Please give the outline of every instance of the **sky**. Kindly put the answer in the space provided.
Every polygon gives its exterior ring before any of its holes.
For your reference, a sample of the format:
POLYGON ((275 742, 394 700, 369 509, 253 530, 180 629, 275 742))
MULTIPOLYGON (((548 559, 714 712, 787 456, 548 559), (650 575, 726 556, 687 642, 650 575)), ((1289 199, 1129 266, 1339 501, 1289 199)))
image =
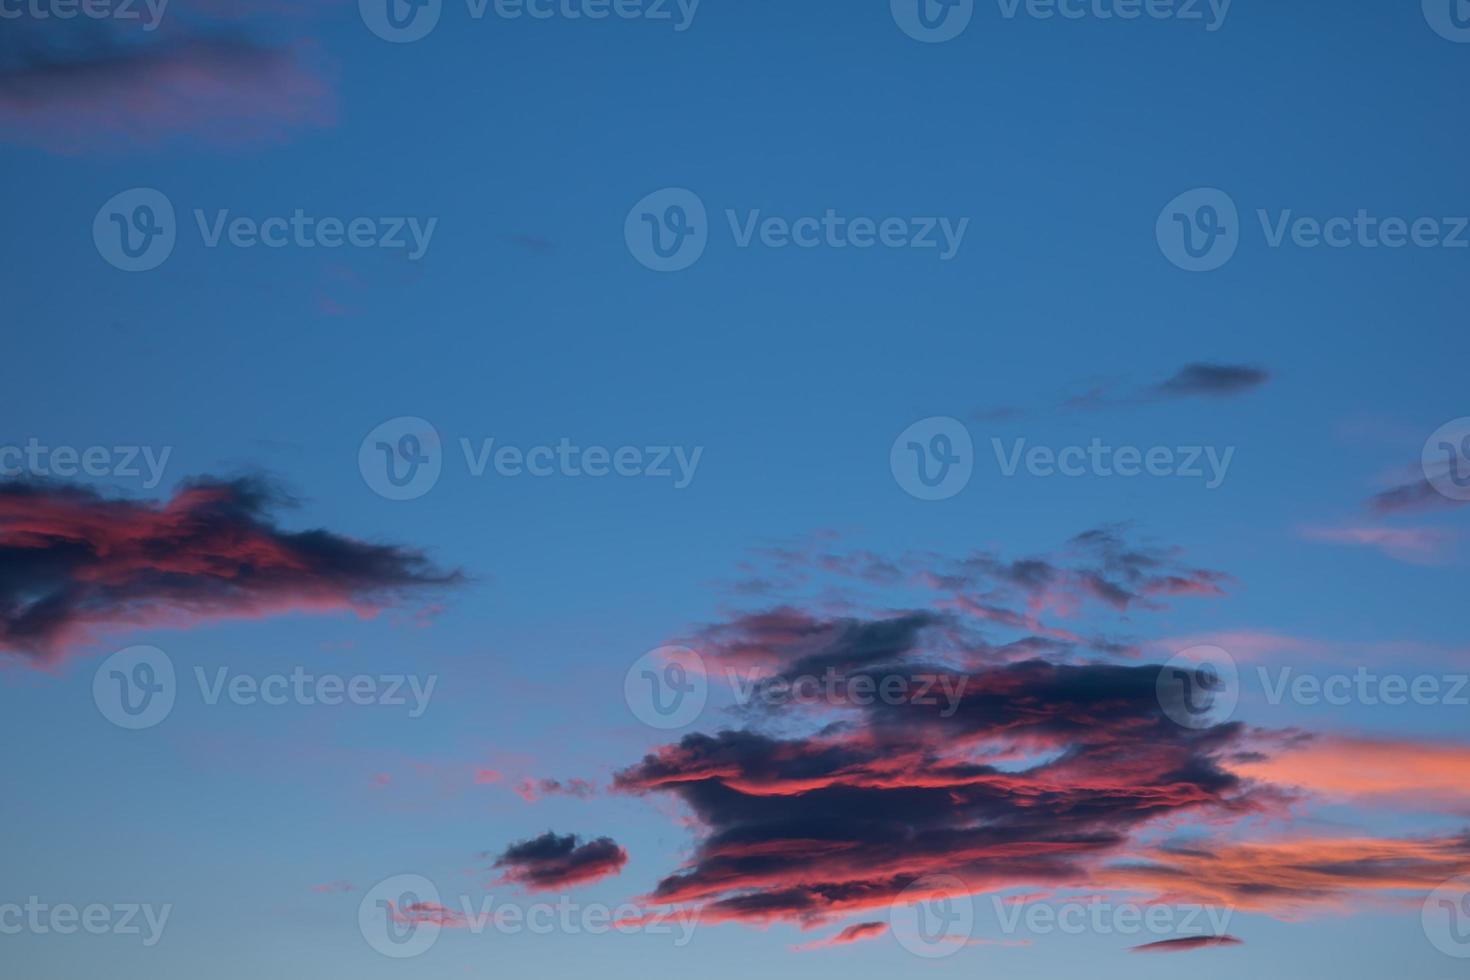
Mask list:
POLYGON ((1462 977, 1470 951, 1470 654, 1462 626, 1470 488, 1464 287, 1470 235, 1461 98, 1470 70, 1470 5, 1164 0, 764 2, 597 0, 0 1, 0 152, 5 160, 7 371, 0 445, 0 735, 14 748, 0 777, 0 951, 27 978, 486 977, 511 974, 874 977, 909 971, 1025 978, 1279 975, 1462 977))

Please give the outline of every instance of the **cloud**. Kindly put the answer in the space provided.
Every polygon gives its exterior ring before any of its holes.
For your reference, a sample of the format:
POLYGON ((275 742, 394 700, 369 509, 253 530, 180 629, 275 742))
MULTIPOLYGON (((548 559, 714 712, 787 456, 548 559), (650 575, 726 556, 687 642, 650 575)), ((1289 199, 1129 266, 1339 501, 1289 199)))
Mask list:
MULTIPOLYGON (((1295 740, 1270 755, 1248 758, 1229 767, 1240 776, 1306 790, 1329 798, 1420 811, 1434 811, 1470 816, 1470 745, 1436 742, 1421 739, 1332 735, 1295 740)), ((1435 678, 1436 692, 1449 700, 1470 694, 1459 681, 1444 683, 1435 678), (1457 683, 1461 689, 1458 694, 1453 689, 1457 683)), ((1406 684, 1406 699, 1413 685, 1406 684)))
POLYGON ((1242 940, 1230 935, 1220 935, 1218 936, 1191 936, 1168 939, 1132 947, 1129 952, 1140 953, 1181 952, 1211 947, 1244 945, 1242 940))
POLYGON ((1248 843, 1224 841, 1154 848, 1144 860, 1108 867, 1105 874, 1113 886, 1148 888, 1156 892, 1160 901, 1210 903, 1291 919, 1304 914, 1353 910, 1365 898, 1391 901, 1404 893, 1425 895, 1448 879, 1470 871, 1470 836, 1430 838, 1379 838, 1363 837, 1307 838, 1248 843))
POLYGON ((37 145, 57 152, 78 152, 104 146, 151 147, 183 135, 229 144, 277 140, 298 129, 332 124, 335 116, 335 95, 318 50, 307 41, 272 47, 235 32, 197 35, 127 32, 95 24, 31 23, 21 27, 7 21, 7 36, 0 46, 0 123, 8 141, 37 145))
POLYGON ((1392 559, 1413 564, 1439 564, 1444 562, 1458 537, 1452 530, 1433 528, 1394 528, 1378 526, 1306 527, 1300 533, 1309 540, 1375 548, 1392 559))
POLYGON ((414 592, 457 584, 460 574, 437 570, 422 554, 402 547, 361 542, 323 529, 289 532, 277 526, 275 513, 291 500, 258 477, 224 480, 201 478, 183 485, 170 500, 158 504, 104 496, 95 490, 59 483, 0 482, 0 651, 51 663, 113 632, 156 626, 178 627, 227 618, 255 618, 287 613, 350 610, 366 616, 414 592))
MULTIPOLYGON (((1227 398, 1243 394, 1268 383, 1272 377, 1270 371, 1257 366, 1208 362, 1195 362, 1185 365, 1164 381, 1143 387, 1124 378, 1114 377, 1095 378, 1085 381, 1086 386, 1061 399, 1051 411, 1057 414, 1134 407, 1164 400, 1193 397, 1227 398)), ((972 412, 970 417, 980 422, 1002 423, 1022 420, 1047 413, 1043 411, 1034 412, 1014 406, 994 406, 972 412)))
MULTIPOLYGON (((985 551, 961 559, 919 554, 891 560, 907 599, 929 592, 935 608, 877 608, 861 612, 828 589, 818 590, 819 604, 790 600, 774 608, 733 612, 693 634, 713 682, 730 668, 783 679, 812 674, 837 678, 836 693, 810 701, 777 699, 735 715, 741 726, 686 734, 614 773, 613 791, 681 802, 696 837, 686 860, 667 871, 640 901, 649 907, 690 909, 706 922, 785 923, 811 928, 874 915, 931 875, 954 875, 970 893, 1065 888, 1152 893, 1154 901, 1212 901, 1290 918, 1303 910, 1346 909, 1433 885, 1470 868, 1470 842, 1463 838, 1348 837, 1245 844, 1229 838, 1250 820, 1281 819, 1332 791, 1376 798, 1452 790, 1465 773, 1457 757, 1396 773, 1393 759, 1408 748, 1389 746, 1356 773, 1347 766, 1353 746, 1337 746, 1331 759, 1310 758, 1312 740, 1301 732, 1265 733, 1237 721, 1182 727, 1184 689, 1163 683, 1159 664, 1108 660, 1137 652, 1041 621, 1041 614, 1129 617, 1182 595, 1219 595, 1229 576, 1187 563, 1178 549, 1132 542, 1125 526, 1107 526, 1073 537, 1062 554, 1010 559, 985 551), (882 690, 893 678, 907 683, 908 696, 857 699, 850 692, 882 690), (1187 833, 1203 845, 1158 844, 1162 835, 1187 833), (1011 643, 995 642, 996 630, 1022 631, 1011 643), (934 698, 918 698, 914 682, 923 678, 934 698)), ((855 562, 822 560, 835 545, 828 540, 767 555, 783 578, 831 576, 861 592, 875 587, 872 555, 855 562)))
MULTIPOLYGON (((1200 810, 1255 812, 1265 805, 1219 763, 1242 735, 1238 725, 1192 730, 1173 724, 1159 707, 1157 666, 1059 665, 1030 661, 966 673, 958 709, 949 717, 918 703, 854 706, 860 719, 799 737, 779 737, 749 730, 687 735, 615 775, 615 788, 631 794, 672 793, 689 806, 704 834, 688 866, 663 878, 646 900, 654 904, 696 904, 707 921, 796 921, 808 926, 886 905, 927 874, 956 874, 976 889, 1081 881, 1099 860, 1123 847, 1132 831, 1157 818, 1200 810)), ((863 666, 847 673, 878 679, 896 669, 863 666)))
MULTIPOLYGON (((845 551, 830 537, 791 546, 761 548, 755 553, 758 564, 743 562, 741 571, 762 581, 760 590, 731 588, 740 597, 796 596, 816 582, 832 580, 835 588, 877 590, 887 596, 900 589, 916 590, 926 598, 941 597, 906 625, 920 627, 930 646, 940 642, 971 659, 1019 659, 1044 654, 1060 658, 1082 648, 1110 656, 1136 656, 1136 646, 1127 640, 1057 625, 1056 619, 1075 619, 1100 606, 1103 614, 1161 611, 1177 598, 1221 598, 1232 581, 1227 574, 1184 562, 1179 549, 1129 541, 1131 529, 1122 523, 1097 527, 1068 540, 1062 553, 1011 558, 979 550, 958 559, 920 552, 887 557, 864 549, 845 551), (976 635, 978 627, 1018 632, 1002 645, 976 635)), ((821 622, 788 602, 765 610, 745 613, 704 629, 688 639, 741 667, 787 665, 803 650, 814 650, 832 639, 827 633, 845 628, 843 616, 821 622)), ((881 629, 899 629, 905 624, 887 623, 881 629)))
POLYGON ((888 923, 881 921, 868 921, 850 925, 834 935, 791 947, 793 951, 803 952, 849 944, 879 937, 888 931, 888 923))
POLYGON ((1421 474, 1406 482, 1371 496, 1367 504, 1369 511, 1380 516, 1451 509, 1464 505, 1467 501, 1455 499, 1443 494, 1421 474))
POLYGON ((1237 395, 1261 386, 1268 382, 1271 376, 1269 372, 1258 367, 1242 365, 1197 362, 1186 365, 1169 379, 1155 386, 1154 393, 1163 397, 1180 397, 1201 396, 1224 397, 1237 395))
POLYGON ((336 880, 327 883, 312 885, 310 890, 315 893, 322 894, 347 893, 352 892, 357 890, 355 885, 349 881, 341 880, 336 880))
POLYGON ((548 778, 538 779, 524 778, 518 782, 513 791, 528 803, 535 802, 545 796, 554 795, 567 795, 580 799, 590 798, 595 792, 595 788, 589 781, 579 778, 574 778, 564 781, 548 778))
POLYGON ((595 881, 619 873, 628 860, 627 852, 609 837, 601 837, 583 844, 575 835, 559 835, 549 831, 539 837, 512 844, 496 860, 495 867, 506 869, 502 881, 523 886, 530 891, 552 891, 595 881))

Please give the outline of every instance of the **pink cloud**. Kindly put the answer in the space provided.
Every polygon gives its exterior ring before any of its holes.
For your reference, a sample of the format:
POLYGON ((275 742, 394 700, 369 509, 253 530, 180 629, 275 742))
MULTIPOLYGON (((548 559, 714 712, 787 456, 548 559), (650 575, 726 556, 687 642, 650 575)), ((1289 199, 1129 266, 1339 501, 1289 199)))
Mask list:
POLYGON ((1415 564, 1439 564, 1445 561, 1457 537, 1452 531, 1433 528, 1396 528, 1368 526, 1348 526, 1344 527, 1322 527, 1304 528, 1301 533, 1307 540, 1375 548, 1395 560, 1415 564))
POLYGON ((315 893, 323 894, 346 893, 356 891, 356 886, 348 881, 340 880, 330 882, 321 884, 312 885, 310 890, 315 893))
POLYGON ((791 947, 792 951, 803 952, 849 944, 878 937, 888 932, 888 924, 881 921, 869 921, 850 925, 834 935, 791 947))
POLYGON ((94 37, 62 43, 52 35, 33 37, 42 53, 0 61, 0 121, 6 141, 36 145, 55 152, 74 153, 105 147, 150 148, 182 136, 225 145, 280 141, 295 130, 333 125, 336 114, 336 97, 324 56, 314 44, 302 40, 286 47, 271 47, 237 37, 162 37, 162 31, 143 40, 115 37, 99 42, 94 37))

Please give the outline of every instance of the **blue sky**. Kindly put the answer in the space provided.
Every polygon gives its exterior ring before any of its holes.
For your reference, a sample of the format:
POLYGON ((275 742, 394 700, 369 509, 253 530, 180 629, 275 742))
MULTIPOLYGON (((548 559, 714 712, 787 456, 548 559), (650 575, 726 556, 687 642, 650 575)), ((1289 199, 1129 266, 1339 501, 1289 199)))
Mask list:
MULTIPOLYGON (((718 685, 699 720, 671 733, 644 725, 624 698, 624 674, 647 650, 677 642, 719 663, 723 639, 780 608, 823 635, 911 610, 961 617, 946 627, 992 643, 1018 637, 975 621, 924 583, 972 553, 1046 560, 1060 576, 1041 603, 1048 626, 1127 640, 1128 654, 1084 644, 1044 656, 1080 666, 1157 664, 1200 642, 1225 648, 1241 670, 1235 714, 1252 731, 1306 731, 1324 748, 1302 764, 1274 741, 1259 782, 1298 794, 1218 824, 1192 811, 1131 827, 1118 849, 1064 888, 1059 879, 1005 882, 1009 891, 1154 897, 1103 871, 1174 832, 1226 842, 1422 841, 1465 834, 1464 706, 1271 703, 1260 680, 1300 671, 1461 676, 1465 512, 1443 493, 1413 509, 1373 505, 1386 489, 1426 486, 1421 451, 1432 432, 1465 415, 1463 266, 1470 249, 1271 246, 1260 216, 1432 219, 1441 235, 1470 213, 1462 162, 1468 46, 1442 37, 1417 7, 1235 2, 1215 31, 1204 20, 1035 17, 978 2, 963 33, 939 44, 907 37, 886 3, 727 4, 703 0, 685 31, 671 21, 473 18, 461 3, 421 41, 389 43, 350 4, 314 3, 289 11, 169 4, 157 31, 29 16, 0 24, 0 150, 13 233, 3 240, 12 369, 2 444, 170 451, 156 486, 118 471, 69 481, 98 502, 120 495, 145 512, 203 480, 265 474, 297 503, 251 513, 264 538, 325 528, 336 539, 422 553, 451 583, 426 583, 404 568, 365 582, 333 564, 267 592, 204 602, 187 582, 144 588, 40 649, 6 623, 0 728, 14 746, 0 809, 11 832, 0 902, 151 903, 173 907, 159 943, 112 935, 0 934, 7 958, 30 977, 485 976, 502 970, 852 975, 912 968, 1048 976, 1079 969, 1148 976, 1181 963, 1218 977, 1286 967, 1458 975, 1419 920, 1424 895, 1438 882, 1470 871, 1470 857, 1389 892, 1367 880, 1300 904, 1236 902, 1228 932, 1243 945, 1159 957, 1125 951, 1158 936, 1028 934, 1029 945, 978 945, 916 959, 895 936, 794 953, 791 947, 867 920, 887 921, 888 900, 819 923, 703 920, 688 947, 648 932, 607 936, 445 929, 433 949, 409 960, 381 956, 358 928, 358 906, 376 883, 399 873, 430 878, 444 897, 619 905, 698 862, 710 829, 688 820, 691 800, 664 789, 621 793, 611 785, 645 754, 689 734, 754 725, 718 685), (430 706, 204 703, 193 671, 438 678, 430 706), (1218 488, 1191 477, 1005 476, 993 443, 1234 451, 1218 488), (401 247, 206 247, 194 210, 329 220, 436 221, 420 259, 401 247), (739 247, 728 214, 969 223, 949 259, 938 248, 739 247), (701 452, 685 487, 672 477, 473 475, 460 443, 701 452), (493 881, 510 843, 555 833, 612 839, 627 855, 618 872, 540 895, 493 881), (111 724, 93 697, 94 674, 108 654, 140 643, 161 649, 178 672, 178 697, 156 726, 133 732, 111 724), (666 187, 689 189, 706 209, 707 248, 687 269, 656 273, 624 241, 630 208, 666 187), (103 204, 134 187, 162 192, 175 210, 177 244, 156 269, 114 268, 93 239, 103 204), (1069 577, 1095 557, 1075 537, 1120 525, 1130 547, 1219 595, 1140 594, 1120 608, 1069 577), (1196 188, 1221 190, 1238 209, 1238 250, 1221 268, 1188 273, 1155 237, 1161 210, 1196 188), (889 465, 897 435, 921 420, 945 417, 969 431, 970 480, 948 500, 918 500, 889 465), (394 501, 358 465, 363 442, 382 423, 411 416, 436 430, 442 472, 415 499, 394 501), (1378 770, 1362 760, 1447 754, 1419 785, 1294 784, 1303 769, 1378 770), (899 576, 846 575, 824 556, 883 555, 899 576), (583 795, 514 791, 522 780, 588 780, 583 795), (1188 373, 1190 364, 1223 372, 1220 386, 1188 373)), ((14 618, 50 567, 0 575, 14 618)), ((977 888, 975 937, 1012 942, 977 888)), ((0 511, 9 556, 26 503, 0 511)), ((812 718, 777 723, 780 736, 811 738, 812 718)))

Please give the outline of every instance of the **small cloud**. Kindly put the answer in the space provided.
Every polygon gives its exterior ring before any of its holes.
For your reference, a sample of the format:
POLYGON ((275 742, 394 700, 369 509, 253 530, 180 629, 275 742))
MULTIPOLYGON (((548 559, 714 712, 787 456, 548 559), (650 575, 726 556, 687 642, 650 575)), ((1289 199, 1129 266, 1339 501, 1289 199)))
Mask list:
POLYGON ((1159 953, 1192 951, 1197 949, 1216 946, 1235 946, 1244 945, 1243 941, 1231 935, 1222 935, 1218 936, 1192 936, 1169 939, 1130 948, 1130 952, 1139 953, 1159 953))
POLYGON ((848 926, 835 935, 790 947, 794 951, 803 952, 849 944, 878 937, 887 932, 888 924, 881 921, 869 921, 848 926))
POLYGON ((1448 554, 1456 539, 1455 533, 1449 530, 1433 528, 1397 528, 1366 526, 1351 526, 1331 528, 1305 528, 1301 533, 1307 540, 1375 548, 1392 559, 1413 564, 1440 564, 1447 560, 1448 554))
POLYGON ((555 795, 568 795, 583 800, 595 794, 595 787, 585 779, 575 778, 564 781, 546 778, 535 780, 526 777, 520 781, 513 790, 528 803, 533 803, 546 796, 555 795))
POLYGON ((1200 395, 1218 397, 1232 396, 1258 387, 1270 380, 1271 375, 1265 369, 1249 366, 1198 362, 1186 365, 1171 378, 1155 387, 1154 392, 1165 397, 1184 397, 1200 395))
POLYGON ((353 883, 343 880, 338 880, 327 883, 312 885, 310 890, 315 893, 324 894, 346 893, 356 891, 356 887, 353 883))
POLYGON ((286 531, 276 515, 294 502, 265 478, 223 480, 206 477, 185 482, 168 501, 153 503, 105 495, 85 486, 59 482, 0 481, 0 650, 49 664, 113 633, 149 627, 179 628, 222 619, 258 619, 287 614, 350 611, 367 617, 409 595, 459 583, 461 575, 436 569, 424 556, 410 549, 360 541, 322 529, 286 531))
POLYGON ((508 883, 521 885, 530 891, 550 891, 575 885, 588 883, 619 873, 628 860, 627 852, 609 837, 601 837, 583 844, 575 834, 559 835, 549 831, 539 837, 512 844, 497 859, 494 866, 505 870, 502 880, 508 883))
POLYGON ((1368 508, 1372 513, 1383 516, 1402 513, 1410 513, 1451 509, 1461 506, 1467 502, 1443 495, 1430 481, 1421 475, 1404 483, 1373 495, 1368 501, 1368 508))

